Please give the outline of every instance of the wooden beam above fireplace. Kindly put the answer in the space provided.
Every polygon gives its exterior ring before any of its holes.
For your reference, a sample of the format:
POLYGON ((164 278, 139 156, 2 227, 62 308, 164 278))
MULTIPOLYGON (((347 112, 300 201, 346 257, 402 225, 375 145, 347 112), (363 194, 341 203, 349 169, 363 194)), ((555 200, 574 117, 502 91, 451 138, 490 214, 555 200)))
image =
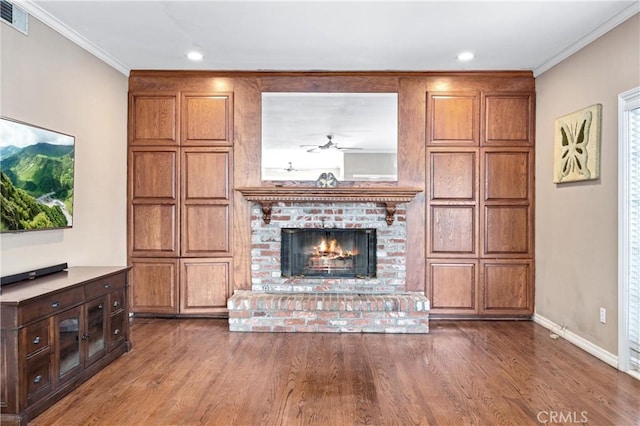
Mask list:
POLYGON ((418 193, 422 192, 421 188, 399 187, 351 187, 329 188, 307 187, 288 187, 263 186, 259 187, 246 187, 236 188, 247 200, 256 202, 261 205, 264 223, 269 224, 271 219, 271 208, 273 203, 282 202, 374 202, 384 205, 386 210, 386 221, 389 226, 393 223, 397 204, 411 202, 418 193))

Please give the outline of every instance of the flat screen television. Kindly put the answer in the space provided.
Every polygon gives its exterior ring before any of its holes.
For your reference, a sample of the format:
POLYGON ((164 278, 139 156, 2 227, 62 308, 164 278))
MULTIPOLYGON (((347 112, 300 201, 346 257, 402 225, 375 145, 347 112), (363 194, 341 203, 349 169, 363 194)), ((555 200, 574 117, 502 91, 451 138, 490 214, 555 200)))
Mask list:
POLYGON ((0 218, 0 229, 1 233, 66 228, 71 228, 73 221, 74 172, 74 152, 75 138, 69 135, 0 116, 0 173, 1 177, 0 196, 1 213, 0 218))

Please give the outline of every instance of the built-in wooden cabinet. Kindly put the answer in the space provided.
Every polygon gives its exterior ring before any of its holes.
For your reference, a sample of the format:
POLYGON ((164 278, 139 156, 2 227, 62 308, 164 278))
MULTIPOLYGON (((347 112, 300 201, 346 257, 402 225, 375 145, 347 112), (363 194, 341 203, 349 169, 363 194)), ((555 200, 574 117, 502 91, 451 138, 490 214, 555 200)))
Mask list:
MULTIPOLYGON (((398 187, 423 189, 414 200, 404 203, 407 230, 406 291, 424 291, 430 300, 432 317, 442 316, 476 318, 530 316, 533 312, 534 233, 535 80, 530 72, 512 71, 482 72, 285 72, 132 71, 129 80, 129 162, 128 243, 131 265, 131 303, 135 314, 158 315, 205 315, 226 313, 226 299, 236 290, 252 289, 251 254, 251 201, 237 188, 259 188, 274 183, 261 181, 261 92, 398 92, 398 187)), ((340 186, 373 189, 383 182, 348 182, 340 186)), ((286 181, 284 187, 313 186, 313 182, 286 181)))
POLYGON ((134 92, 130 95, 129 184, 129 223, 128 240, 130 260, 133 266, 131 300, 132 312, 142 314, 159 314, 220 313, 226 311, 226 298, 230 296, 232 277, 229 272, 229 259, 232 255, 231 232, 232 228, 233 98, 232 93, 168 92, 134 92), (188 268, 200 258, 208 258, 208 268, 188 268))
POLYGON ((427 94, 426 205, 426 284, 433 314, 460 316, 525 316, 533 314, 533 268, 534 126, 534 94, 529 92, 480 91, 474 92, 431 92, 427 94))

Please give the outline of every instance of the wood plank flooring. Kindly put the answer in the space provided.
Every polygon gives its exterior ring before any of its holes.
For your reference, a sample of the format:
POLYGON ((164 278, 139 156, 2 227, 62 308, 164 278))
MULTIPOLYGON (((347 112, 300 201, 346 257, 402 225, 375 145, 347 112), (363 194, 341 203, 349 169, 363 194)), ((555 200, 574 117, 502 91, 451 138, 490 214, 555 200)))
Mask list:
POLYGON ((230 333, 225 319, 135 319, 131 327, 133 349, 32 421, 30 425, 198 425, 521 425, 549 424, 640 425, 640 381, 620 372, 561 339, 551 340, 548 330, 531 322, 487 321, 432 321, 429 335, 242 333, 230 333))

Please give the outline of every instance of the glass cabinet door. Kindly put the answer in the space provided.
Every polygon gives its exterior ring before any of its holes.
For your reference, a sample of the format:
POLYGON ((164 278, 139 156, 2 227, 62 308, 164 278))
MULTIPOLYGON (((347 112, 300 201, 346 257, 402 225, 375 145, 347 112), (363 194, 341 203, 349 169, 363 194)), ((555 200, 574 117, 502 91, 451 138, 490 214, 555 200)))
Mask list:
POLYGON ((106 346, 106 302, 106 298, 102 297, 86 304, 86 318, 87 322, 86 333, 84 337, 86 348, 86 359, 87 365, 100 358, 104 353, 106 346))
POLYGON ((81 309, 81 307, 70 309, 62 313, 57 316, 57 322, 56 331, 58 335, 58 339, 59 344, 57 353, 59 377, 62 378, 75 369, 81 367, 80 347, 81 337, 80 333, 81 309))

